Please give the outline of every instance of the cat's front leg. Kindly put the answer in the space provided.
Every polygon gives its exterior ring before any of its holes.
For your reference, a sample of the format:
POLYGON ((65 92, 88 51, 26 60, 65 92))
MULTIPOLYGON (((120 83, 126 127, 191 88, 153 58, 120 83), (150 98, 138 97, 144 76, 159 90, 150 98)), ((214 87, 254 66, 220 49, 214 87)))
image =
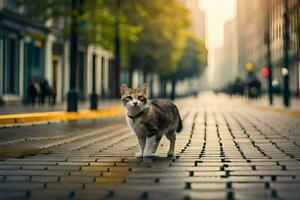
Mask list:
POLYGON ((137 136, 139 144, 139 152, 135 153, 135 156, 138 157, 142 157, 143 155, 144 147, 145 149, 146 138, 138 135, 137 136))
POLYGON ((145 149, 144 147, 143 157, 148 157, 152 156, 153 147, 156 141, 156 135, 151 135, 153 136, 147 136, 146 140, 145 149))
POLYGON ((146 142, 143 154, 143 157, 148 157, 152 156, 154 146, 156 141, 158 129, 156 125, 152 122, 145 124, 146 128, 146 142))

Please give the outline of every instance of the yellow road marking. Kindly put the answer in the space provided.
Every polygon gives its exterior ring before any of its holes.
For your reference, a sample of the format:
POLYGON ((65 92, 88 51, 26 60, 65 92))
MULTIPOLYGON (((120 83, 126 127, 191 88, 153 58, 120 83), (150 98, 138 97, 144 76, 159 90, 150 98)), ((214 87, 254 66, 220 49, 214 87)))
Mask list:
POLYGON ((111 108, 103 109, 94 111, 90 110, 84 110, 77 112, 68 112, 62 111, 54 112, 32 113, 18 114, 0 115, 0 125, 12 125, 16 124, 33 123, 41 122, 69 120, 83 119, 100 118, 110 117, 117 116, 123 113, 123 109, 120 107, 113 107, 111 108))

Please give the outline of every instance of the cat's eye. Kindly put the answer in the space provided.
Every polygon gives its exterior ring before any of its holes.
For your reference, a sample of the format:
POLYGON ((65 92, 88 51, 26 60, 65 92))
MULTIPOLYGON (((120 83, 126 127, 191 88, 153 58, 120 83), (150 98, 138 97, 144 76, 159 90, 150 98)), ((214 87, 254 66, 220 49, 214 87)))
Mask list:
POLYGON ((138 96, 139 101, 144 102, 146 101, 146 98, 142 96, 138 96))
POLYGON ((133 97, 129 96, 123 99, 124 104, 125 103, 126 103, 132 100, 132 98, 133 97))

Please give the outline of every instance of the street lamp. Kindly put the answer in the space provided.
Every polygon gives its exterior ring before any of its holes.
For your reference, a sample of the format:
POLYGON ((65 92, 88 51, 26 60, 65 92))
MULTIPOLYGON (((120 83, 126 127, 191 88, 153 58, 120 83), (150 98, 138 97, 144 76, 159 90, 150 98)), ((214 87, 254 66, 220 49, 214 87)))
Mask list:
POLYGON ((266 2, 267 14, 267 29, 265 33, 265 39, 264 41, 267 47, 267 56, 268 74, 268 86, 269 104, 272 105, 273 105, 273 84, 272 86, 273 72, 272 61, 271 46, 270 29, 270 23, 269 8, 268 1, 266 2))
MULTIPOLYGON (((97 110, 98 104, 98 96, 96 93, 96 67, 97 57, 93 52, 92 61, 92 92, 90 98, 90 109, 93 110, 97 110)), ((92 40, 94 44, 95 42, 96 36, 96 32, 95 28, 96 24, 95 14, 95 10, 96 4, 95 6, 95 1, 93 1, 92 14, 92 40)))
POLYGON ((289 52, 290 46, 289 41, 290 43, 289 27, 288 4, 288 0, 285 0, 285 4, 284 23, 284 37, 283 41, 284 45, 284 65, 282 69, 283 81, 283 102, 285 107, 289 107, 290 103, 290 98, 289 79, 289 52))
POLYGON ((97 109, 98 104, 97 106, 98 95, 96 93, 96 62, 97 58, 95 54, 93 54, 92 63, 92 86, 91 103, 91 110, 97 110, 97 109))
POLYGON ((120 27, 119 14, 120 4, 121 4, 120 0, 116 0, 116 12, 115 29, 115 68, 114 73, 115 77, 114 78, 115 83, 115 87, 113 87, 114 92, 112 93, 115 93, 114 96, 117 97, 119 96, 119 92, 118 88, 120 84, 119 78, 120 70, 120 62, 121 58, 120 51, 120 27))
POLYGON ((77 112, 78 110, 78 94, 76 90, 77 68, 77 61, 78 41, 78 33, 77 35, 78 27, 78 17, 79 9, 78 0, 72 0, 72 4, 71 29, 71 39, 70 58, 70 86, 67 98, 68 103, 67 106, 68 106, 67 111, 70 112, 77 112))

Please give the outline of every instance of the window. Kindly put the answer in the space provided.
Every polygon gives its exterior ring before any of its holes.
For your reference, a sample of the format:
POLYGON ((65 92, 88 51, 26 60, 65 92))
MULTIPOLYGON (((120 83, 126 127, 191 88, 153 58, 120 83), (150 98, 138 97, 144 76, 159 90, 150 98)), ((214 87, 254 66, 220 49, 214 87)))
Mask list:
POLYGON ((6 37, 8 38, 4 38, 4 40, 3 47, 4 45, 3 58, 4 63, 3 72, 4 90, 4 94, 18 94, 19 78, 19 68, 18 47, 18 41, 16 38, 6 37))
POLYGON ((11 10, 15 10, 13 11, 17 10, 17 1, 15 0, 4 0, 4 7, 11 10))

